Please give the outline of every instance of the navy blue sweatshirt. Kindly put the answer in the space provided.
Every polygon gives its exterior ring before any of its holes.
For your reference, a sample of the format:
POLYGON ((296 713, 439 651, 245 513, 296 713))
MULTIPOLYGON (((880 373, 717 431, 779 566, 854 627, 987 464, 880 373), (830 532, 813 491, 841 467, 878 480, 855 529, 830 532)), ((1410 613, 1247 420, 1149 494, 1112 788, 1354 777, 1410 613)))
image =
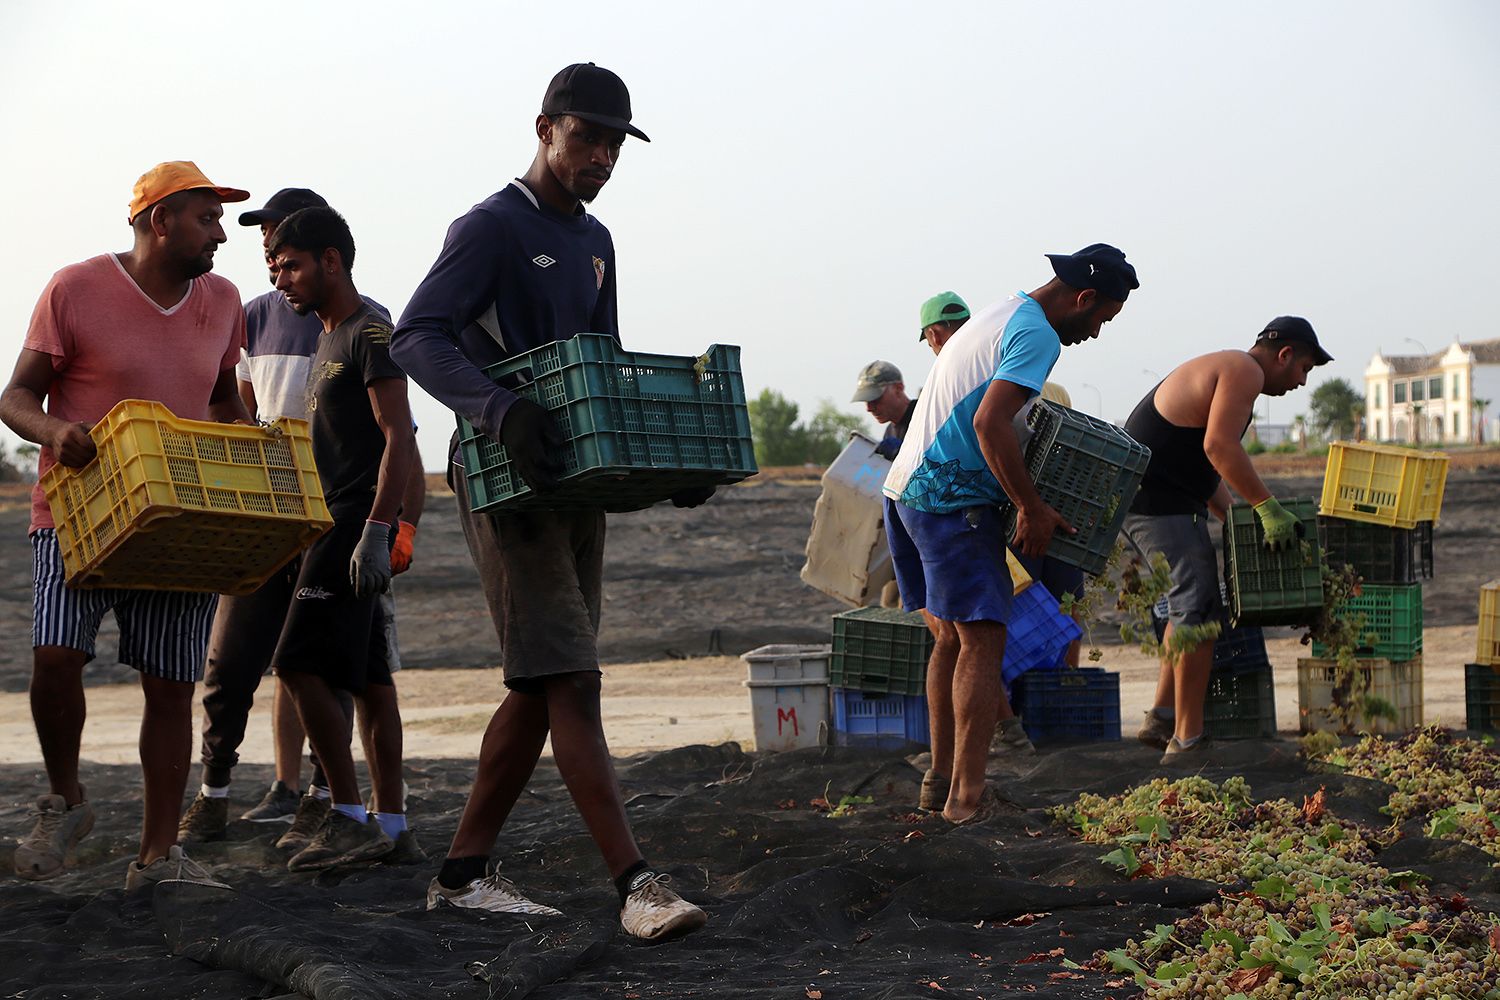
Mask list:
POLYGON ((587 213, 563 214, 542 203, 518 180, 472 208, 450 226, 439 257, 412 296, 394 332, 390 355, 427 392, 495 439, 515 394, 484 377, 483 368, 547 343, 567 339, 583 331, 618 336, 614 248, 608 229, 587 213))

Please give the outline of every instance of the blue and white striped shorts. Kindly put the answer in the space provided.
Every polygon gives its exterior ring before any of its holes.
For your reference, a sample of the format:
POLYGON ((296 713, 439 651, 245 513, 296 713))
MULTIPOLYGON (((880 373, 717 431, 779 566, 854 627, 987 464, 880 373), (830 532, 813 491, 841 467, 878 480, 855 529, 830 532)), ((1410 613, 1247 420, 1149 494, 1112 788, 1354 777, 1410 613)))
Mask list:
POLYGON ((207 643, 218 598, 218 594, 116 589, 70 589, 65 584, 65 572, 55 529, 39 529, 30 535, 33 548, 34 600, 32 635, 33 647, 58 646, 83 651, 88 661, 94 659, 97 634, 105 613, 113 609, 120 632, 119 662, 154 677, 191 683, 203 679, 207 643))

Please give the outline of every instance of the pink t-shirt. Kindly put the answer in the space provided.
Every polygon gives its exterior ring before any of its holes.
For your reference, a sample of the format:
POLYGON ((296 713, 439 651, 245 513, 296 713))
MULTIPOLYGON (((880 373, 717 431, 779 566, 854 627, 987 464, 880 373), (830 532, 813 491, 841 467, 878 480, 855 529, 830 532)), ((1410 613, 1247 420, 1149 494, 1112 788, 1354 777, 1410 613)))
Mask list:
MULTIPOLYGON (((64 268, 54 275, 36 305, 24 344, 26 349, 51 355, 55 375, 45 404, 50 415, 92 426, 122 399, 161 401, 179 418, 208 420, 210 398, 220 372, 235 367, 245 342, 244 314, 237 289, 228 279, 209 273, 193 279, 185 296, 168 310, 160 307, 140 289, 113 254, 104 254, 64 268)), ((39 481, 33 491, 31 530, 55 527, 40 479, 57 461, 50 448, 43 446, 39 457, 39 481)))

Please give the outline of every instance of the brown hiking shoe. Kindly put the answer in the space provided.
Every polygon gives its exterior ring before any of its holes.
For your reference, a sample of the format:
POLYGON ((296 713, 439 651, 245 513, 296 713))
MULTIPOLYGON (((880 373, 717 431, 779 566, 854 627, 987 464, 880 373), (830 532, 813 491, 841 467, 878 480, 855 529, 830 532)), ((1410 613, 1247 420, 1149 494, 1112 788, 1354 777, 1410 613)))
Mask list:
POLYGON ((410 828, 400 832, 394 841, 394 845, 391 851, 381 859, 382 863, 393 865, 413 865, 428 862, 428 856, 418 842, 415 834, 410 828))
POLYGON ((317 871, 341 866, 367 863, 381 859, 392 851, 394 844, 375 821, 369 820, 363 823, 339 811, 330 809, 317 833, 308 845, 288 861, 289 871, 317 871))
POLYGON ((46 880, 62 874, 66 866, 66 858, 94 826, 94 812, 87 800, 69 808, 62 795, 49 794, 38 797, 28 812, 34 823, 30 833, 16 846, 13 863, 17 876, 32 880, 46 880))
POLYGON ((297 854, 309 844, 320 828, 331 807, 330 799, 321 799, 309 794, 303 796, 297 807, 291 826, 277 841, 275 847, 297 854))
POLYGON ((229 799, 225 797, 218 798, 206 796, 200 791, 195 797, 179 821, 178 836, 179 843, 200 843, 223 839, 227 828, 229 799))
POLYGON ((1175 723, 1162 718, 1153 710, 1149 710, 1145 713, 1146 717, 1137 735, 1138 741, 1146 746, 1165 751, 1174 733, 1175 723))
POLYGON ((931 812, 939 812, 944 808, 949 794, 951 782, 949 778, 938 774, 933 769, 928 769, 924 774, 921 784, 917 809, 922 811, 931 812))

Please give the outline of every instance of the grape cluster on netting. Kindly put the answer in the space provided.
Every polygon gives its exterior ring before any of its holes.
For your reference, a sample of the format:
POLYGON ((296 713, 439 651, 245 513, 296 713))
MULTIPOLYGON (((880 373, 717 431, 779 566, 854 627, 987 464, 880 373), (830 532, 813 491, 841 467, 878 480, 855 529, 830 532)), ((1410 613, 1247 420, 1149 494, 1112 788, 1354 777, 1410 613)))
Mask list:
POLYGON ((1398 1000, 1454 998, 1500 1000, 1500 917, 1468 909, 1465 900, 1426 895, 1411 872, 1391 872, 1377 862, 1378 851, 1393 835, 1328 815, 1321 792, 1299 804, 1283 799, 1254 803, 1244 778, 1233 777, 1219 785, 1199 776, 1170 781, 1160 778, 1116 796, 1082 795, 1072 806, 1055 808, 1053 817, 1074 827, 1086 841, 1115 848, 1103 857, 1131 875, 1178 875, 1214 881, 1226 887, 1220 897, 1173 924, 1159 924, 1151 935, 1095 957, 1098 967, 1134 974, 1150 1000, 1176 999, 1371 997, 1398 1000))
POLYGON ((1500 859, 1500 753, 1483 743, 1455 736, 1451 731, 1430 725, 1394 739, 1366 736, 1355 745, 1343 748, 1336 740, 1303 740, 1308 757, 1342 769, 1344 773, 1383 781, 1394 788, 1384 810, 1397 825, 1422 817, 1428 837, 1462 840, 1500 859))

